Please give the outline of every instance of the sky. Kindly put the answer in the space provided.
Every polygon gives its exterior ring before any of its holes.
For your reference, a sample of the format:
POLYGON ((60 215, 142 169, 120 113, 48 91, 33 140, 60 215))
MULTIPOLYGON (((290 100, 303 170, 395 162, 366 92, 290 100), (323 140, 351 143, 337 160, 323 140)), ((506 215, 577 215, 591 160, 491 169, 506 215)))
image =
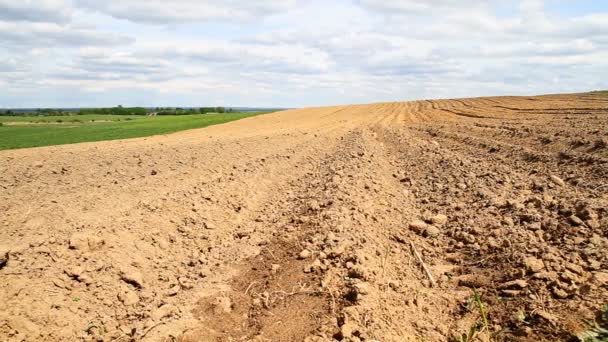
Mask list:
POLYGON ((504 95, 527 95, 608 89, 608 1, 525 0, 517 1, 480 0, 247 0, 0 0, 0 108, 127 106, 220 106, 296 107, 425 99, 504 95))

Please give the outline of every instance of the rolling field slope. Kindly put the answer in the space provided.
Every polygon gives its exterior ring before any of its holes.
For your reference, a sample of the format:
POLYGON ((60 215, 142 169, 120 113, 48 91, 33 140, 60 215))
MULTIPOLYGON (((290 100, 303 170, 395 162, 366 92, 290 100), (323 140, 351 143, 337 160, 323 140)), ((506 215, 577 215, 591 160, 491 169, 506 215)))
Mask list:
POLYGON ((596 93, 531 97, 503 97, 390 103, 299 109, 268 114, 206 128, 153 137, 16 150, 0 151, 0 303, 0 340, 208 341, 435 341, 464 340, 471 331, 481 340, 565 340, 601 333, 603 307, 608 299, 608 96, 596 93))

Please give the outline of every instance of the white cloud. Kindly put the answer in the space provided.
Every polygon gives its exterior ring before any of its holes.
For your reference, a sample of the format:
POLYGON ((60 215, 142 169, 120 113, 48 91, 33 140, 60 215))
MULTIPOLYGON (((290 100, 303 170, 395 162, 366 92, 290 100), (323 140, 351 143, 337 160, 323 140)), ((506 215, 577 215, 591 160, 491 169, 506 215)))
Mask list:
POLYGON ((70 20, 72 9, 68 0, 0 0, 0 20, 13 21, 51 22, 64 23, 70 20))
POLYGON ((10 43, 16 46, 37 47, 45 46, 56 47, 108 45, 114 45, 127 44, 133 42, 133 39, 123 35, 105 32, 101 32, 93 29, 45 22, 35 23, 13 22, 0 22, 0 36, 1 44, 5 44, 10 43))
POLYGON ((173 0, 169 2, 161 0, 106 0, 102 1, 94 0, 76 0, 78 6, 103 13, 118 18, 138 22, 157 24, 174 24, 215 20, 251 20, 292 8, 296 4, 296 0, 265 0, 249 1, 223 0, 173 0))
POLYGON ((409 0, 342 0, 329 3, 321 0, 260 1, 130 0, 48 0, 11 2, 0 0, 0 55, 0 102, 26 106, 41 106, 46 104, 31 104, 32 93, 45 101, 67 101, 63 105, 131 104, 136 105, 267 105, 295 106, 410 99, 416 98, 559 92, 601 88, 608 71, 608 13, 588 13, 577 16, 557 15, 551 11, 551 3, 539 0, 523 0, 516 3, 507 3, 494 0, 434 0, 425 2, 409 0))

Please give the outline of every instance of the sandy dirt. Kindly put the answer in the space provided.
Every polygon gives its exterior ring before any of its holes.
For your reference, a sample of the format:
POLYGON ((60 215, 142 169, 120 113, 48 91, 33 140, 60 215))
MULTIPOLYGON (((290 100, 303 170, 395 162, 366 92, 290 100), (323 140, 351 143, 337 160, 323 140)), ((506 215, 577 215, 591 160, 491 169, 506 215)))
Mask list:
POLYGON ((374 104, 292 110, 259 116, 208 128, 146 138, 28 149, 0 151, 0 341, 13 341, 448 341, 478 326, 476 340, 568 340, 587 330, 608 300, 608 96, 581 94, 522 98, 508 97, 374 104), (487 324, 474 297, 474 288, 480 297, 487 324))

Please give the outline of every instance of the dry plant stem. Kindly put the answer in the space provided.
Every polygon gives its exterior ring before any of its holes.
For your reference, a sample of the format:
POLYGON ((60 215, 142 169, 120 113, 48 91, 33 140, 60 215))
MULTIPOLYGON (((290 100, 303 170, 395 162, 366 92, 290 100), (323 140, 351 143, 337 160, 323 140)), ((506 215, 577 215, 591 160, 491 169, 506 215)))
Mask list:
POLYGON ((413 242, 410 241, 410 245, 412 250, 412 252, 422 267, 423 270, 430 281, 431 283, 431 287, 437 287, 437 284, 430 270, 422 258, 415 246, 413 242))

